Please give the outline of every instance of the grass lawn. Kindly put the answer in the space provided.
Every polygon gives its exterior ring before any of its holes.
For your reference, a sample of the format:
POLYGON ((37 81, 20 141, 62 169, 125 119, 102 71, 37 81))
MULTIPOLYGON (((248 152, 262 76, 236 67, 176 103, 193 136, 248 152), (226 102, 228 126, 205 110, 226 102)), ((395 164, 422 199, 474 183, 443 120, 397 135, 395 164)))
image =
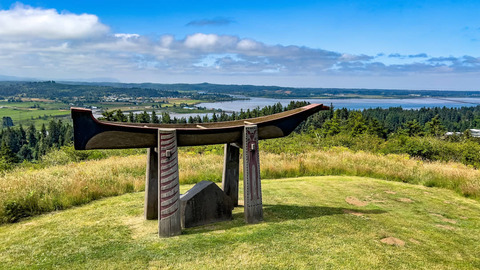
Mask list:
MULTIPOLYGON (((18 223, 0 226, 0 269, 48 268, 91 269, 145 269, 149 268, 194 269, 251 269, 276 268, 379 269, 470 269, 480 268, 480 202, 460 196, 453 191, 362 177, 338 176, 327 176, 266 180, 262 180, 264 207, 264 222, 249 226, 243 222, 243 208, 234 209, 234 220, 185 230, 181 236, 163 239, 157 237, 157 221, 144 221, 143 216, 143 192, 135 193, 99 200, 83 206, 56 212, 24 220, 18 223)), ((181 189, 184 193, 192 185, 182 185, 181 189)))

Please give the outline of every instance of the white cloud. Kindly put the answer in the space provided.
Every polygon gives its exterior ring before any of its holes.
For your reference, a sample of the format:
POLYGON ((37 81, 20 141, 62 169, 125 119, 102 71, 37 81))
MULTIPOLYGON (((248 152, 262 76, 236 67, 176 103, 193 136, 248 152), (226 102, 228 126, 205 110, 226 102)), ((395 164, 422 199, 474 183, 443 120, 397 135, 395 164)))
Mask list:
POLYGON ((110 30, 107 26, 99 22, 98 17, 94 15, 84 14, 79 15, 67 13, 59 13, 54 9, 47 9, 35 8, 21 4, 17 4, 8 10, 0 10, 0 38, 16 38, 20 39, 37 38, 54 40, 65 39, 81 39, 100 36, 105 34, 110 30))
POLYGON ((218 36, 213 34, 209 34, 197 33, 186 38, 184 43, 187 48, 191 48, 195 49, 198 48, 203 49, 215 46, 218 41, 218 36))
POLYGON ((426 53, 413 55, 381 54, 374 56, 344 53, 300 46, 269 45, 257 40, 240 38, 236 36, 199 33, 180 38, 170 35, 164 35, 154 39, 134 33, 110 33, 108 27, 100 23, 96 15, 60 13, 55 10, 16 5, 9 10, 0 10, 0 74, 5 75, 59 79, 63 78, 116 77, 123 80, 154 81, 171 77, 186 81, 196 76, 200 78, 234 78, 271 78, 298 78, 299 83, 303 78, 328 77, 336 78, 352 76, 356 78, 374 76, 389 76, 400 77, 439 74, 475 74, 480 72, 480 60, 479 56, 445 57, 429 57, 426 53))
POLYGON ((132 39, 136 39, 140 37, 140 35, 138 34, 132 34, 122 33, 118 33, 113 35, 117 38, 120 38, 125 40, 132 39))
POLYGON ((238 42, 237 47, 240 50, 248 51, 253 50, 259 50, 262 46, 262 44, 253 40, 249 39, 243 39, 238 42))
POLYGON ((216 49, 220 49, 220 50, 229 48, 233 46, 238 42, 238 38, 234 36, 223 35, 209 34, 197 33, 192 35, 187 36, 184 42, 184 44, 187 48, 192 49, 211 50, 216 49))

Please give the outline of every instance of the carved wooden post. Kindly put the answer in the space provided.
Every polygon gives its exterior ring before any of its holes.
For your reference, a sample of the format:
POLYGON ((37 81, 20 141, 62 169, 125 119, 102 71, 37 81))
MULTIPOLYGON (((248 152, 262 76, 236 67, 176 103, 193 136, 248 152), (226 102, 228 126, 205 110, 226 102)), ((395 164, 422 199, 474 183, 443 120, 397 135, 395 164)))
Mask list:
POLYGON ((158 129, 158 174, 159 178, 158 191, 159 196, 158 203, 159 233, 159 237, 168 237, 181 234, 180 201, 178 165, 177 144, 176 129, 158 129))
POLYGON ((233 206, 238 206, 238 197, 239 175, 239 148, 227 142, 224 147, 224 162, 222 182, 222 188, 226 195, 232 199, 233 206))
POLYGON ((148 148, 147 151, 146 181, 145 186, 145 200, 144 213, 145 219, 149 220, 158 219, 158 155, 154 148, 148 148))
POLYGON ((263 211, 262 198, 260 174, 260 169, 258 145, 258 130, 256 125, 248 125, 244 127, 243 138, 243 153, 244 175, 244 212, 246 223, 255 223, 263 220, 263 211))

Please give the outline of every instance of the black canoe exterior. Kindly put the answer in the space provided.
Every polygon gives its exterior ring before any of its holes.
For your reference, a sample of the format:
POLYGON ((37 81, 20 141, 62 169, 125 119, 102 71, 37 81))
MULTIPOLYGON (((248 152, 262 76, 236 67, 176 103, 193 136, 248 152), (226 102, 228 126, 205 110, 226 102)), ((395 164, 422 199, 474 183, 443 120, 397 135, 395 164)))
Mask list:
POLYGON ((320 104, 312 104, 300 108, 268 116, 233 121, 209 123, 191 124, 147 124, 103 121, 99 121, 93 117, 92 111, 88 109, 78 108, 71 108, 71 112, 74 128, 74 145, 76 150, 103 149, 148 148, 157 146, 158 129, 175 129, 177 134, 177 146, 188 146, 229 143, 240 143, 242 139, 242 134, 244 126, 253 124, 258 126, 260 140, 286 136, 292 132, 299 124, 311 115, 321 110, 328 110, 329 108, 320 104))

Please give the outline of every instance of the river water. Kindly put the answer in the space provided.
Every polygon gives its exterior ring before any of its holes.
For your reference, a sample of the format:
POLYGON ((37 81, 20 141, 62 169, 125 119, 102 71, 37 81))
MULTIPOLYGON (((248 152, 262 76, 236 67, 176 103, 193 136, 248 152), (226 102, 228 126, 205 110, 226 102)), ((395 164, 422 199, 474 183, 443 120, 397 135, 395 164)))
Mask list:
MULTIPOLYGON (((200 107, 204 107, 208 109, 223 110, 221 111, 230 112, 250 109, 260 108, 280 102, 284 106, 288 105, 291 101, 307 101, 311 103, 320 103, 329 106, 331 104, 336 108, 343 108, 359 110, 370 108, 378 108, 401 107, 405 109, 419 109, 423 107, 444 107, 453 108, 467 106, 467 107, 480 105, 480 98, 420 98, 398 99, 311 99, 284 99, 262 98, 253 97, 249 99, 232 101, 205 103, 200 103, 195 106, 200 107)), ((213 113, 188 113, 184 114, 176 113, 170 113, 170 116, 178 118, 184 117, 188 119, 188 117, 199 115, 203 117, 205 115, 211 117, 213 113)), ((101 116, 100 112, 96 112, 95 117, 101 116)), ((140 111, 133 113, 142 113, 140 111)))
POLYGON ((370 108, 378 108, 401 107, 405 109, 419 109, 423 107, 450 107, 475 106, 480 105, 480 98, 420 98, 398 99, 286 99, 258 98, 254 97, 247 100, 242 100, 208 103, 201 103, 196 106, 209 108, 210 109, 220 109, 224 111, 237 111, 251 109, 272 105, 279 102, 285 107, 291 100, 298 101, 307 101, 311 103, 320 103, 329 106, 331 104, 336 108, 343 108, 360 110, 370 108))

